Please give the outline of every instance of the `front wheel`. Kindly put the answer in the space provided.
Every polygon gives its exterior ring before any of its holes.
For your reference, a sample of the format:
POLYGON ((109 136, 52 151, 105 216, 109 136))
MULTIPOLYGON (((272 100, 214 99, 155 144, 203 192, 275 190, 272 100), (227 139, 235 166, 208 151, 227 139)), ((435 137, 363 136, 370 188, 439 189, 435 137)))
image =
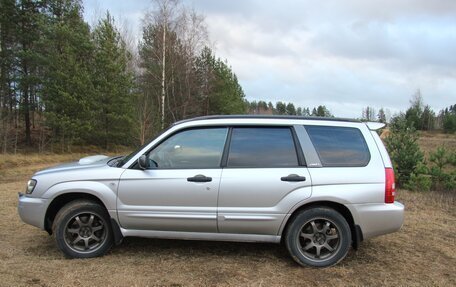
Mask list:
POLYGON ((104 208, 98 204, 94 202, 86 200, 77 200, 69 203, 62 208, 56 215, 53 225, 53 232, 58 247, 68 258, 86 258, 95 257, 103 255, 109 250, 113 243, 113 235, 109 220, 109 216, 104 208))
POLYGON ((351 233, 349 225, 343 216, 335 210, 324 207, 317 207, 315 208, 307 209, 300 212, 293 220, 286 231, 285 238, 286 247, 294 260, 301 265, 305 265, 315 267, 325 267, 333 265, 341 261, 347 255, 351 241, 351 233))

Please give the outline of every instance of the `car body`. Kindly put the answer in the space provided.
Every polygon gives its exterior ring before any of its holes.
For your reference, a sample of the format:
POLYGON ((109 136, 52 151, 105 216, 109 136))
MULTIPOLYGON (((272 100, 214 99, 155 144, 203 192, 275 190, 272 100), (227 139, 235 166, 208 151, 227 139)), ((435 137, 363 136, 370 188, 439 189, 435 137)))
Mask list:
POLYGON ((93 156, 37 172, 28 183, 28 192, 19 195, 18 212, 23 221, 54 234, 60 248, 68 257, 91 257, 104 254, 113 243, 120 243, 123 237, 130 236, 161 238, 285 243, 293 258, 302 265, 329 266, 342 260, 351 245, 357 248, 361 240, 397 231, 402 227, 405 206, 394 200, 394 175, 388 153, 376 132, 383 124, 331 118, 309 118, 289 116, 207 116, 175 123, 156 138, 126 157, 93 156))

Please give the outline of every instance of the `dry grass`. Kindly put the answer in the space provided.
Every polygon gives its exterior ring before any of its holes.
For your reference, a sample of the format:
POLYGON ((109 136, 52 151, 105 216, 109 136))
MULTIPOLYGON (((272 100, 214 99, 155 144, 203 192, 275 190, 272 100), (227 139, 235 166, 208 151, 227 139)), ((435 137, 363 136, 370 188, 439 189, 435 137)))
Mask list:
POLYGON ((351 251, 346 259, 334 267, 324 269, 302 268, 292 261, 281 245, 144 239, 127 237, 121 246, 115 248, 104 257, 84 260, 66 260, 57 249, 52 238, 42 231, 21 222, 17 214, 17 191, 22 191, 26 180, 33 171, 58 162, 79 158, 80 154, 69 155, 21 156, 3 156, 0 160, 4 168, 0 168, 0 244, 0 285, 5 286, 185 286, 217 285, 222 286, 297 286, 322 284, 326 286, 368 285, 411 286, 433 285, 456 286, 456 222, 455 199, 444 195, 423 194, 399 191, 399 200, 406 204, 406 221, 400 232, 364 241, 359 251, 351 251))
POLYGON ((427 155, 431 152, 435 151, 439 147, 443 146, 450 151, 456 151, 456 134, 446 134, 439 132, 427 132, 421 131, 420 136, 418 142, 423 152, 427 155))
MULTIPOLYGON (((0 154, 0 183, 5 183, 19 180, 25 177, 32 175, 35 171, 64 162, 75 161, 86 156, 95 154, 97 153, 79 153, 57 154, 41 154, 34 153, 30 154, 0 154)), ((104 153, 99 154, 114 155, 112 152, 104 153)), ((124 154, 128 154, 128 152, 124 152, 124 154)))

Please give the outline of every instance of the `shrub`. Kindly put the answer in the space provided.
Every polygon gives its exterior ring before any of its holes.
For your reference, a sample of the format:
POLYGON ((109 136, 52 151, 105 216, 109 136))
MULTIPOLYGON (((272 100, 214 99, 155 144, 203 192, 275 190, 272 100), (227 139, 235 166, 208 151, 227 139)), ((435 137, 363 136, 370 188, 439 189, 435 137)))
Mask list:
POLYGON ((415 170, 410 176, 409 180, 404 184, 404 188, 413 191, 430 191, 432 186, 432 179, 430 175, 429 174, 429 170, 423 161, 417 165, 417 166, 415 170))
POLYGON ((432 164, 430 168, 429 173, 432 179, 432 187, 434 190, 449 191, 456 189, 456 172, 454 171, 450 173, 445 170, 448 165, 455 165, 456 152, 451 153, 447 151, 444 147, 439 147, 435 151, 430 153, 429 160, 432 164))
POLYGON ((414 127, 408 124, 404 116, 403 115, 395 118, 395 119, 390 128, 391 132, 389 136, 385 140, 386 145, 394 167, 396 175, 396 182, 398 186, 402 186, 410 181, 411 175, 413 174, 417 175, 416 169, 420 163, 423 163, 424 156, 417 143, 418 136, 414 127))

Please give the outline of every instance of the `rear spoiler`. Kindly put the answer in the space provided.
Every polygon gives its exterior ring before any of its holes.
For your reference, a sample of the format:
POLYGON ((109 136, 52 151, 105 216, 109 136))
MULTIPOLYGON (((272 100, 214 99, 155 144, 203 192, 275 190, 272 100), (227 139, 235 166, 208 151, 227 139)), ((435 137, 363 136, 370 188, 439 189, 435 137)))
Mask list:
POLYGON ((386 126, 386 124, 377 122, 366 122, 366 124, 369 129, 369 130, 374 131, 382 128, 386 126))

